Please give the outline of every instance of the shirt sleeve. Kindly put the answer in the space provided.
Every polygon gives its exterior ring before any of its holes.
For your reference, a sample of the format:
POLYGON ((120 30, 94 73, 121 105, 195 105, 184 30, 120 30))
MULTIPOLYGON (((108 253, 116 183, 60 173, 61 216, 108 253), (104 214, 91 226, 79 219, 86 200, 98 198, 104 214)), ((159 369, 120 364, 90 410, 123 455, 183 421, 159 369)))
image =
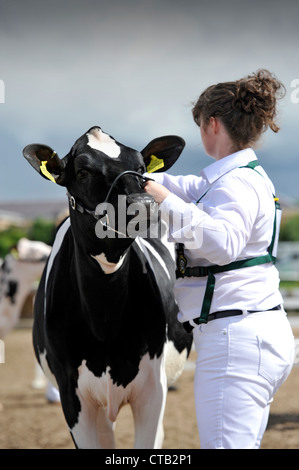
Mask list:
POLYGON ((155 173, 145 174, 145 175, 166 187, 170 191, 175 194, 185 202, 193 202, 197 200, 202 195, 204 191, 205 183, 202 177, 193 175, 181 176, 183 175, 177 176, 170 175, 164 172, 159 173, 155 173))
POLYGON ((195 204, 185 201, 176 194, 169 194, 160 206, 162 218, 169 224, 169 239, 174 242, 183 243, 187 249, 198 250, 198 257, 205 259, 212 264, 224 265, 236 260, 248 242, 250 238, 259 207, 259 198, 252 185, 245 180, 231 176, 224 181, 217 182, 203 199, 204 203, 195 204))

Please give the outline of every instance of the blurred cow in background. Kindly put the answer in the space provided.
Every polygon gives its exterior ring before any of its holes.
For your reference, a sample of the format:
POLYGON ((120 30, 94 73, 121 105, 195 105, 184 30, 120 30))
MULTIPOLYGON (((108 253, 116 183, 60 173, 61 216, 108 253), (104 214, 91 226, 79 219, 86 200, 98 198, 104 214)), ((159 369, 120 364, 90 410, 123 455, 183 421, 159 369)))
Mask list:
POLYGON ((15 327, 19 320, 23 306, 27 298, 34 289, 34 283, 40 279, 42 272, 51 249, 51 247, 42 242, 36 241, 31 241, 25 238, 21 238, 17 244, 16 249, 12 250, 4 259, 0 269, 0 338, 2 339, 15 327))
MULTIPOLYGON (((23 307, 28 297, 33 294, 37 287, 36 283, 39 281, 47 259, 52 248, 45 243, 38 241, 32 241, 22 237, 18 242, 16 248, 12 250, 4 259, 0 268, 0 339, 4 339, 17 324, 20 318, 23 307)), ((45 386, 47 382, 37 362, 36 367, 34 380, 32 384, 33 388, 40 388, 45 386)), ((47 386, 46 396, 49 401, 54 402, 59 400, 58 392, 47 386)))

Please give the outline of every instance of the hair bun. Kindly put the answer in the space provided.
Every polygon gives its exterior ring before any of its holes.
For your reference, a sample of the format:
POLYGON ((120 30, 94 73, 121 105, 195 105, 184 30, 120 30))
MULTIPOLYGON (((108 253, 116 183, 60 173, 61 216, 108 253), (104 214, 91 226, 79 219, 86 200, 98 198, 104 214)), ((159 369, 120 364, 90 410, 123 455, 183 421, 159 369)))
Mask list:
POLYGON ((235 97, 233 101, 233 108, 241 112, 258 114, 264 119, 265 129, 268 125, 275 132, 279 130, 274 121, 276 113, 276 103, 277 99, 282 98, 285 93, 285 89, 283 85, 275 76, 265 69, 261 69, 254 74, 241 79, 236 82, 236 88, 235 97))
POLYGON ((241 79, 237 85, 236 93, 232 103, 234 109, 248 113, 254 112, 258 104, 257 96, 246 81, 241 79))

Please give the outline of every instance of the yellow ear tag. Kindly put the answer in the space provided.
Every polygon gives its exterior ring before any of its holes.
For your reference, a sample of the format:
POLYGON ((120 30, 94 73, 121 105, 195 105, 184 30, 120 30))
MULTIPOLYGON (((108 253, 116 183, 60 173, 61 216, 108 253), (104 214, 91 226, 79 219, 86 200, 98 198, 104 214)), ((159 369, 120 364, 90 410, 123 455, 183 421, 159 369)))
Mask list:
POLYGON ((154 172, 164 167, 164 161, 161 159, 160 159, 153 155, 151 155, 151 160, 148 166, 147 167, 147 172, 150 173, 154 172))
POLYGON ((44 176, 45 176, 50 180, 55 183, 56 183, 55 179, 54 178, 49 172, 46 167, 47 161, 42 161, 40 167, 40 169, 44 176))

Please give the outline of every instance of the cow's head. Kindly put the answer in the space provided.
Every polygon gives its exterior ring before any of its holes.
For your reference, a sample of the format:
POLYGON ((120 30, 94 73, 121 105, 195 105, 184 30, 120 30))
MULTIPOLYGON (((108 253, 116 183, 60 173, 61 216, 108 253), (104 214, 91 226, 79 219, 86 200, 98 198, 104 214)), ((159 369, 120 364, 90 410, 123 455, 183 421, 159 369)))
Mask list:
POLYGON ((139 204, 147 208, 146 217, 150 217, 150 209, 154 203, 153 199, 144 192, 142 175, 146 172, 166 171, 173 165, 183 150, 185 143, 179 136, 166 136, 157 138, 152 141, 140 152, 119 143, 113 138, 102 131, 100 127, 92 127, 76 141, 70 151, 64 158, 60 159, 57 153, 48 146, 40 144, 32 144, 25 147, 23 153, 25 157, 33 167, 41 176, 67 188, 70 204, 70 211, 72 223, 78 230, 85 234, 85 242, 88 246, 86 250, 99 251, 98 243, 104 243, 108 246, 113 246, 113 253, 116 252, 115 238, 118 242, 117 246, 121 249, 129 244, 128 238, 124 238, 123 230, 119 230, 118 224, 120 219, 118 212, 120 197, 126 196, 126 206, 134 204, 136 210, 139 204), (101 210, 105 201, 115 209, 113 226, 116 231, 113 235, 109 233, 111 220, 101 210), (95 234, 95 226, 98 221, 94 219, 106 221, 107 236, 105 240, 95 234))

